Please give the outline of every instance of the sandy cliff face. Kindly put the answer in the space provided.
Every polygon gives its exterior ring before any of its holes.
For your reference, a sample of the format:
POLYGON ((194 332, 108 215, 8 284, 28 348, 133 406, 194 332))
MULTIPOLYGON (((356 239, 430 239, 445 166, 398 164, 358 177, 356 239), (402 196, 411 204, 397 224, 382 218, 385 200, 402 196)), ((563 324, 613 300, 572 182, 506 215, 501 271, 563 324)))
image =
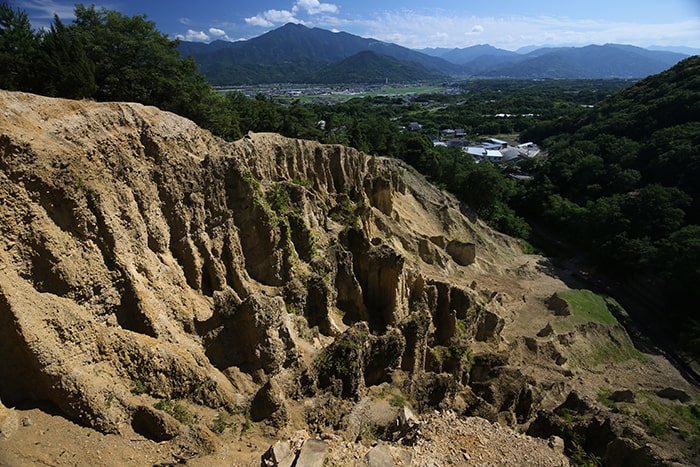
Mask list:
MULTIPOLYGON (((141 433, 152 439, 169 439, 187 429, 153 405, 159 401, 181 400, 200 410, 199 422, 205 432, 211 413, 244 413, 282 435, 297 429, 342 431, 353 424, 341 413, 324 413, 318 406, 329 398, 346 408, 385 387, 408 399, 418 411, 442 408, 525 427, 538 419, 538 409, 554 410, 575 390, 593 397, 604 377, 595 372, 576 329, 544 328, 558 318, 545 302, 555 292, 568 288, 540 258, 522 255, 515 242, 488 229, 456 201, 428 184, 399 161, 373 157, 348 148, 290 139, 271 134, 252 134, 234 143, 225 142, 177 116, 137 104, 77 102, 0 91, 0 373, 0 398, 6 407, 50 401, 64 416, 105 433, 141 433)), ((588 326, 583 333, 619 347, 632 346, 623 330, 612 332, 588 326)), ((686 384, 663 362, 646 371, 645 375, 667 375, 690 392, 686 384)), ((620 375, 642 371, 638 360, 623 359, 620 375)), ((194 449, 216 447, 193 428, 194 449)))

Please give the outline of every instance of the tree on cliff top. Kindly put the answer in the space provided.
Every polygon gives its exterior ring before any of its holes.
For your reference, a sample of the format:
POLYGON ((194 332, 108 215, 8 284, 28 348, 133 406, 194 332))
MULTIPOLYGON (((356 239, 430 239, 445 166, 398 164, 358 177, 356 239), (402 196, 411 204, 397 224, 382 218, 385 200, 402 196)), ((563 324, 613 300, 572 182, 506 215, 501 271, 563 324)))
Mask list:
POLYGON ((192 59, 182 59, 177 49, 177 41, 172 41, 155 28, 155 24, 144 16, 127 16, 115 11, 104 9, 96 10, 94 6, 86 7, 78 3, 75 8, 76 19, 70 28, 85 46, 86 54, 95 65, 95 80, 98 87, 94 97, 100 100, 129 100, 172 108, 186 104, 178 101, 198 94, 208 87, 202 76, 198 74, 196 65, 192 59))
POLYGON ((21 90, 26 84, 28 79, 33 79, 33 65, 39 44, 37 37, 32 30, 26 13, 19 10, 13 10, 7 3, 1 3, 0 8, 0 88, 11 90, 21 90))
POLYGON ((183 59, 177 49, 178 41, 170 39, 156 29, 155 24, 144 16, 127 16, 115 11, 76 4, 74 23, 65 26, 57 16, 49 30, 34 32, 25 13, 2 3, 0 7, 0 89, 19 90, 57 97, 78 98, 91 98, 107 101, 131 101, 154 106, 180 114, 224 137, 240 137, 234 109, 226 108, 226 102, 206 82, 191 58, 183 59))

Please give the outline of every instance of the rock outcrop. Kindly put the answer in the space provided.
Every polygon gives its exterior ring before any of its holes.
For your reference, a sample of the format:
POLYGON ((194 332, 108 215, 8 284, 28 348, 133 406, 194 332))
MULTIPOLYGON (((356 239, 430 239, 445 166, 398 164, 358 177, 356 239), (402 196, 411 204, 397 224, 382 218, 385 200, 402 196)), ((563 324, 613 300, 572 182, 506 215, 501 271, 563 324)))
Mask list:
MULTIPOLYGON (((367 155, 347 147, 284 138, 273 134, 250 134, 235 143, 222 141, 183 118, 136 104, 71 101, 0 91, 0 362, 0 399, 5 406, 49 403, 66 417, 104 433, 140 433, 159 441, 184 434, 211 447, 209 430, 191 421, 153 409, 158 401, 184 401, 194 410, 241 414, 281 432, 300 428, 344 430, 341 411, 386 385, 401 404, 408 399, 418 410, 446 409, 525 427, 538 417, 538 410, 557 408, 576 384, 571 377, 587 369, 566 367, 577 332, 559 333, 548 322, 569 317, 570 306, 549 300, 564 283, 532 266, 534 259, 521 254, 518 243, 489 229, 452 198, 426 182, 400 161, 367 155), (323 402, 336 401, 336 413, 310 410, 323 402)), ((588 327, 586 331, 606 340, 605 329, 588 327)))

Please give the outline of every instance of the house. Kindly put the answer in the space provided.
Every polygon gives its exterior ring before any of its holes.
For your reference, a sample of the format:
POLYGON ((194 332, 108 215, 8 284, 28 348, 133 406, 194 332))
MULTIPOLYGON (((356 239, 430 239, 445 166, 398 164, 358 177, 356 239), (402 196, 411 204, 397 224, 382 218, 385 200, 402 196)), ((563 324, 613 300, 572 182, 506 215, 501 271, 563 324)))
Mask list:
POLYGON ((517 148, 521 151, 521 154, 525 157, 533 157, 537 155, 540 151, 539 147, 535 144, 531 142, 526 143, 518 144, 517 148))
POLYGON ((529 180, 533 179, 533 176, 529 175, 530 174, 518 173, 514 173, 507 175, 510 177, 516 180, 522 181, 529 180))
POLYGON ((487 152, 487 150, 482 147, 478 147, 473 146, 469 147, 463 148, 463 151, 468 154, 473 156, 474 159, 479 159, 483 157, 487 152))
POLYGON ((420 123, 416 122, 412 122, 408 125, 408 129, 411 131, 417 131, 421 130, 423 126, 420 123))
POLYGON ((503 155, 501 151, 495 150, 491 150, 481 146, 471 146, 463 149, 464 152, 471 155, 475 161, 486 161, 494 163, 500 163, 503 159, 503 155))
POLYGON ((470 143, 468 139, 460 138, 455 138, 448 141, 448 146, 453 147, 464 147, 469 146, 469 142, 470 143))
POLYGON ((509 144, 505 141, 499 139, 493 138, 489 138, 488 141, 490 141, 492 144, 500 146, 501 149, 505 149, 508 145, 509 144))
POLYGON ((522 154, 520 149, 513 147, 508 147, 505 149, 500 150, 501 155, 502 153, 502 158, 501 162, 508 162, 515 161, 521 158, 522 154))

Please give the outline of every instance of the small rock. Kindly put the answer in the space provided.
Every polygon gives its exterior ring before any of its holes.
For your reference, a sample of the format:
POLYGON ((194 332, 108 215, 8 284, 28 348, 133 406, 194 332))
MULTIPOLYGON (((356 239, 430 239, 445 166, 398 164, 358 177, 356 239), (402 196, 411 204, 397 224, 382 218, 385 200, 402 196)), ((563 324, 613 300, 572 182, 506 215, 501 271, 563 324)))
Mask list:
POLYGON ((408 428, 419 423, 419 420, 409 407, 403 406, 399 411, 397 422, 400 429, 408 428))
POLYGON ((568 362, 568 358, 563 355, 562 354, 557 352, 557 353, 554 360, 555 362, 558 366, 562 366, 566 364, 568 362))
POLYGON ((216 452, 219 447, 219 441, 216 435, 206 426, 202 424, 191 426, 183 425, 177 440, 177 444, 182 451, 195 455, 204 455, 216 452))
POLYGON ((552 335, 554 331, 550 323, 549 322, 546 326, 537 333, 537 337, 546 337, 552 335))
POLYGON ((413 460, 413 456, 412 452, 406 449, 400 448, 394 448, 395 459, 397 459, 397 465, 402 466, 408 467, 412 465, 413 460))
POLYGON ((563 439, 561 437, 553 435, 549 437, 548 442, 548 446, 552 449, 558 453, 564 453, 565 447, 565 443, 563 439))
POLYGON ((633 391, 629 390, 619 390, 611 393, 608 398, 614 402, 618 402, 635 403, 635 395, 633 391))
POLYGON ((33 420, 29 417, 23 417, 21 421, 23 427, 28 427, 33 425, 33 420))
POLYGON ((290 449, 289 442, 285 441, 278 441, 269 447, 267 452, 262 457, 263 465, 274 467, 290 467, 293 465, 295 458, 294 452, 290 449))
POLYGON ((7 408, 0 402, 0 439, 6 439, 12 436, 17 430, 19 426, 19 418, 16 411, 13 409, 7 408))
POLYGON ((323 467, 325 456, 328 450, 328 445, 325 441, 318 439, 309 439, 303 445, 297 459, 295 466, 298 467, 323 467))
POLYGON ((284 394, 280 386, 275 380, 271 379, 256 393, 251 404, 250 413, 250 417, 252 421, 257 422, 268 419, 276 426, 280 427, 286 424, 287 416, 284 394))
POLYGON ((553 311, 555 316, 570 316, 571 312, 569 304, 566 300, 562 298, 556 293, 555 293, 546 301, 547 307, 553 311))
POLYGON ((323 432, 320 436, 321 439, 327 441, 341 441, 342 439, 341 437, 333 433, 327 432, 323 432))
POLYGON ((690 402, 691 398, 689 394, 683 390, 675 388, 668 387, 664 389, 657 392, 657 395, 660 397, 671 400, 677 400, 683 403, 690 402))
POLYGON ((135 411, 132 420, 132 426, 135 431, 150 439, 157 441, 164 441, 169 440, 180 434, 182 427, 180 423, 173 417, 165 412, 148 406, 139 406, 135 411))
POLYGON ((394 467, 394 461, 389 446, 385 444, 378 444, 370 449, 366 455, 365 459, 369 467, 394 467))
POLYGON ((408 467, 412 465, 413 459, 413 454, 410 450, 399 447, 393 445, 379 442, 364 455, 365 464, 370 467, 408 467))

